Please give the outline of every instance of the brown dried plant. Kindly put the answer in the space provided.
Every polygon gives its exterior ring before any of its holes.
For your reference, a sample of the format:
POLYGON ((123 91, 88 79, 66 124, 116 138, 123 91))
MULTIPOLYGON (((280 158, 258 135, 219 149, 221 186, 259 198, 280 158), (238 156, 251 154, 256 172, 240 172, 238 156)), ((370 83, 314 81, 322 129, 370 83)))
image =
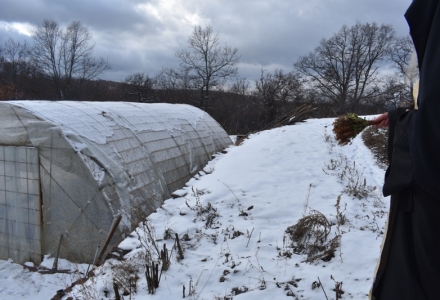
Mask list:
POLYGON ((307 254, 307 261, 312 262, 319 260, 330 261, 334 256, 334 252, 340 245, 340 235, 330 240, 327 239, 331 229, 331 224, 321 212, 312 209, 309 214, 300 219, 295 225, 291 226, 286 229, 284 238, 288 240, 288 244, 293 248, 293 252, 297 254, 307 254))
POLYGON ((333 131, 336 135, 336 139, 340 145, 345 145, 347 144, 368 126, 371 125, 370 121, 362 118, 353 113, 348 113, 348 114, 340 116, 336 118, 333 124, 333 131))

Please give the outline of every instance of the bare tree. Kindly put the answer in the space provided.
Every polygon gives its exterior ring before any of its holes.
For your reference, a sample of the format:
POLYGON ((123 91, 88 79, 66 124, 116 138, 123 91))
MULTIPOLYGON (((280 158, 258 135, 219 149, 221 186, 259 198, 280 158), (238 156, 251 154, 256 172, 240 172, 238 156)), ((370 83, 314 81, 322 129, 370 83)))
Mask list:
POLYGON ((246 96, 250 94, 250 85, 249 81, 246 80, 246 78, 237 78, 232 84, 229 89, 229 92, 243 96, 246 96))
POLYGON ((180 83, 181 78, 180 74, 173 69, 166 68, 162 68, 162 69, 155 77, 154 82, 154 86, 156 89, 165 90, 175 90, 181 88, 181 81, 180 83))
MULTIPOLYGON (((376 113, 382 113, 382 112, 390 109, 394 109, 398 107, 405 106, 409 104, 408 99, 411 100, 411 97, 408 86, 403 82, 398 74, 390 74, 382 77, 382 84, 380 85, 381 91, 373 100, 368 103, 376 108, 376 113)), ((361 111, 358 113, 362 113, 361 111)))
POLYGON ((18 75, 26 73, 28 68, 29 50, 28 44, 26 42, 22 43, 15 41, 10 37, 3 45, 0 50, 2 54, 3 58, 3 72, 7 73, 10 83, 15 85, 18 75))
POLYGON ((181 67, 183 71, 188 73, 192 77, 195 84, 201 91, 200 100, 200 106, 207 110, 210 95, 209 93, 212 88, 221 86, 227 79, 236 75, 238 71, 237 65, 239 61, 238 49, 226 45, 222 47, 219 43, 219 35, 213 31, 212 25, 204 28, 200 26, 195 26, 192 34, 188 40, 189 50, 183 49, 177 51, 176 55, 181 61, 181 67))
POLYGON ((131 97, 135 97, 137 102, 153 102, 157 98, 154 91, 153 87, 154 83, 154 79, 151 78, 147 75, 143 73, 136 73, 128 76, 125 80, 125 93, 131 97))
POLYGON ((332 103, 339 114, 348 110, 354 111, 358 104, 367 102, 377 96, 380 91, 377 80, 379 63, 385 59, 395 35, 393 27, 389 25, 378 25, 374 23, 357 24, 350 27, 344 25, 341 30, 329 39, 323 39, 314 51, 299 59, 295 64, 296 69, 308 78, 313 87, 319 91, 322 98, 332 103))
POLYGON ((267 73, 262 69, 260 79, 255 81, 255 90, 254 94, 262 105, 265 116, 265 120, 266 124, 285 114, 295 106, 302 98, 302 83, 299 74, 290 73, 284 73, 283 70, 275 70, 274 74, 267 73))
POLYGON ((29 45, 25 42, 21 43, 10 38, 4 42, 4 44, 0 46, 0 86, 3 94, 2 99, 22 99, 24 95, 24 85, 26 85, 27 79, 26 81, 25 76, 29 75, 31 69, 29 62, 29 45))
POLYGON ((38 26, 33 35, 34 45, 32 49, 32 58, 38 70, 53 81, 59 99, 72 99, 85 80, 91 80, 97 78, 101 73, 110 68, 109 63, 102 58, 93 58, 92 53, 95 45, 90 43, 92 38, 87 27, 83 26, 77 21, 73 22, 64 29, 59 28, 58 24, 54 21, 44 20, 42 24, 38 26))
POLYGON ((408 105, 412 102, 413 88, 419 77, 419 73, 417 59, 414 46, 412 40, 410 36, 403 37, 399 37, 394 40, 389 52, 391 61, 397 72, 397 74, 401 79, 403 89, 406 89, 406 92, 402 91, 403 96, 401 97, 401 101, 400 105, 403 106, 408 105))
POLYGON ((169 68, 163 68, 154 78, 155 85, 153 86, 157 89, 166 90, 172 90, 181 89, 185 90, 194 89, 198 87, 197 80, 195 77, 190 74, 190 70, 188 68, 181 70, 177 71, 173 69, 169 68))

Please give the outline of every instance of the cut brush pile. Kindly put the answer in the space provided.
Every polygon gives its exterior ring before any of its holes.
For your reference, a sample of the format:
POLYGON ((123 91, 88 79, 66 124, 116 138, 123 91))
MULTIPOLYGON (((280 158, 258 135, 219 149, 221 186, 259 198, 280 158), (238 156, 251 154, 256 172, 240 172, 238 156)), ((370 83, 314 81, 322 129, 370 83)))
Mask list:
POLYGON ((357 115, 353 113, 348 113, 348 114, 340 116, 336 118, 333 124, 333 131, 336 135, 336 139, 340 145, 346 145, 355 137, 367 127, 371 125, 371 121, 361 118, 357 115))

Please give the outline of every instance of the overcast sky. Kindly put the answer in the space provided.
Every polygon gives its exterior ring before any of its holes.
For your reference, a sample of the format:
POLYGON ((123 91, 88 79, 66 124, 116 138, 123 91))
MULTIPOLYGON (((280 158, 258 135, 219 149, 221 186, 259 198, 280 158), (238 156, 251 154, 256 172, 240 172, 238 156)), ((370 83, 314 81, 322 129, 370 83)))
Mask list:
POLYGON ((215 31, 219 33, 220 43, 239 48, 241 59, 238 76, 253 80, 259 77, 261 69, 272 71, 277 68, 291 72, 294 61, 313 50, 319 43, 322 38, 328 38, 340 30, 344 24, 351 26, 357 22, 371 22, 391 24, 399 36, 408 35, 408 27, 403 15, 412 0, 164 0, 0 0, 0 44, 10 37, 18 41, 31 40, 32 30, 45 19, 54 20, 63 26, 73 21, 79 21, 90 29, 95 43, 95 55, 107 58, 112 66, 111 70, 101 75, 103 79, 122 81, 129 75, 138 72, 143 72, 153 76, 164 67, 177 69, 180 61, 174 56, 178 49, 187 47, 187 40, 196 25, 212 25, 215 31))

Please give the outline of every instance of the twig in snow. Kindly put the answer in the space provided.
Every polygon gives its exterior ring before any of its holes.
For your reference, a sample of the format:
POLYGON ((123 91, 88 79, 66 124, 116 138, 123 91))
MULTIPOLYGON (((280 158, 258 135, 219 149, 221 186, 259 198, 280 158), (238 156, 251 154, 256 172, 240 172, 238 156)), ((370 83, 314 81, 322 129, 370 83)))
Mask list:
POLYGON ((322 284, 319 277, 318 276, 318 280, 322 289, 327 300, 328 300, 328 298, 322 284))
POLYGON ((303 217, 307 216, 306 215, 307 209, 309 207, 308 205, 311 193, 312 183, 310 183, 309 186, 304 205, 303 217))
POLYGON ((240 201, 238 198, 229 186, 225 183, 220 180, 219 181, 225 185, 231 192, 234 196, 239 203, 240 201))
MULTIPOLYGON (((202 292, 206 286, 211 277, 213 273, 216 268, 214 267, 212 271, 204 285, 199 293, 199 294, 196 299, 197 300, 200 296, 202 292)), ((220 255, 216 262, 215 266, 216 266, 220 258, 220 255)))
POLYGON ((254 228, 253 228, 249 236, 247 246, 246 244, 246 248, 247 248, 250 241, 250 239, 254 230, 254 228))

